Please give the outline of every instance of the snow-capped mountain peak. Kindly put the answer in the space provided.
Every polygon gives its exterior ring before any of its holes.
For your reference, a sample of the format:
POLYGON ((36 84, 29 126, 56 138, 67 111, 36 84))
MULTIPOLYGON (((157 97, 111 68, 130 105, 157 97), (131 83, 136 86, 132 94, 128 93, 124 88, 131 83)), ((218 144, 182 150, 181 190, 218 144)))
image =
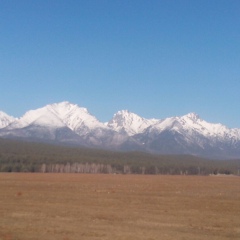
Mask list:
POLYGON ((107 126, 114 130, 118 132, 125 132, 130 136, 143 132, 146 128, 153 124, 157 122, 159 120, 153 119, 146 119, 141 117, 134 113, 130 112, 127 110, 120 110, 122 111, 118 111, 108 123, 107 126))
POLYGON ((179 118, 181 122, 185 129, 191 129, 205 136, 210 136, 225 137, 226 133, 232 135, 232 130, 221 124, 217 123, 210 123, 203 120, 197 114, 193 113, 189 113, 189 114, 183 116, 179 118))
POLYGON ((193 112, 189 113, 183 116, 182 118, 189 119, 193 121, 196 121, 200 119, 199 115, 193 112))
POLYGON ((81 111, 81 113, 88 114, 89 114, 86 108, 79 107, 77 104, 73 104, 69 102, 65 101, 64 102, 56 103, 48 105, 46 107, 55 114, 62 119, 64 119, 68 117, 70 115, 76 111, 82 110, 81 111))
POLYGON ((64 101, 66 102, 62 102, 49 105, 47 107, 55 114, 71 129, 75 131, 79 130, 81 128, 85 127, 89 129, 93 129, 96 128, 101 127, 105 128, 106 126, 102 123, 96 119, 97 118, 90 114, 86 108, 80 107, 76 104, 74 104, 64 101))
POLYGON ((21 118, 17 119, 8 126, 9 129, 19 128, 23 128, 30 125, 42 126, 55 127, 53 128, 63 127, 65 126, 61 119, 48 108, 48 106, 44 106, 46 107, 39 108, 35 110, 31 110, 25 113, 21 118))
MULTIPOLYGON (((55 128, 66 127, 70 128, 72 130, 81 132, 82 128, 88 129, 103 128, 107 128, 107 126, 99 121, 93 116, 90 114, 86 108, 79 107, 77 104, 73 104, 69 102, 65 101, 63 102, 50 104, 45 106, 46 107, 39 108, 35 110, 31 110, 27 112, 19 119, 15 119, 8 124, 8 128, 10 129, 23 128, 29 125, 47 126, 51 126, 55 128)), ((86 131, 82 132, 85 133, 86 131)), ((7 124, 3 125, 4 126, 7 124)))
POLYGON ((221 124, 210 123, 202 119, 195 113, 189 113, 185 115, 166 118, 164 119, 147 119, 140 116, 127 110, 118 111, 109 122, 103 123, 97 120, 97 118, 90 114, 86 108, 80 107, 76 104, 65 101, 63 102, 50 104, 38 109, 28 111, 20 118, 13 118, 0 111, 0 137, 13 137, 27 139, 36 139, 42 141, 53 141, 77 144, 87 146, 106 147, 111 149, 144 150, 157 153, 192 154, 197 155, 223 157, 240 157, 240 129, 231 129, 221 124))
POLYGON ((7 126, 15 120, 15 118, 11 116, 10 116, 5 113, 1 111, 0 112, 0 129, 3 128, 7 126))
POLYGON ((179 133, 186 137, 187 136, 193 136, 197 134, 198 134, 204 137, 211 138, 225 139, 228 138, 240 139, 240 130, 238 129, 230 129, 223 125, 218 123, 210 123, 205 121, 200 118, 198 114, 194 113, 190 113, 180 117, 173 117, 167 118, 157 122, 156 124, 150 126, 149 132, 156 132, 160 133, 164 131, 174 131, 179 133))

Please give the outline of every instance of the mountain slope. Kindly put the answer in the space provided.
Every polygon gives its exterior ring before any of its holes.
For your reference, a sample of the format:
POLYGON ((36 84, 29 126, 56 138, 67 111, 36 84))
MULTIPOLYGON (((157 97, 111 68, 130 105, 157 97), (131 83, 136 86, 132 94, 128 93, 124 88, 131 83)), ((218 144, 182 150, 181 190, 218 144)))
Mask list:
POLYGON ((105 124, 97 120, 97 118, 90 114, 87 109, 68 102, 62 102, 58 103, 50 104, 35 110, 31 110, 18 119, 11 117, 0 111, 0 136, 5 137, 18 138, 22 138, 30 140, 47 141, 101 148, 116 150, 124 150, 131 151, 136 150, 168 154, 189 154, 217 158, 235 158, 240 157, 240 129, 230 129, 221 124, 217 124, 209 123, 200 118, 197 114, 193 113, 178 117, 172 117, 164 119, 146 119, 128 111, 124 110, 117 112, 109 122, 105 124))
POLYGON ((121 110, 123 111, 118 111, 108 123, 107 126, 116 131, 120 133, 125 133, 130 136, 132 136, 136 134, 141 133, 147 128, 152 125, 158 122, 160 120, 154 119, 146 119, 141 117, 136 114, 132 113, 127 110, 121 110))
POLYGON ((79 133, 82 129, 82 136, 86 137, 85 136, 88 129, 93 129, 93 126, 97 126, 102 125, 104 128, 105 126, 96 120, 96 118, 90 115, 85 108, 81 108, 76 105, 72 104, 68 102, 60 102, 62 103, 53 104, 34 110, 28 111, 24 116, 19 119, 17 119, 4 128, 0 134, 4 136, 23 138, 37 139, 41 140, 62 142, 69 143, 73 143, 83 145, 87 145, 84 140, 79 133))
POLYGON ((240 152, 240 133, 239 129, 229 129, 223 125, 219 124, 212 124, 200 119, 198 115, 192 113, 179 117, 173 117, 165 119, 150 127, 141 134, 134 136, 139 141, 150 151, 155 152, 159 152, 167 154, 173 153, 178 154, 188 154, 214 157, 221 158, 226 156, 233 157, 239 156, 240 152))
POLYGON ((15 120, 15 118, 10 116, 5 113, 1 111, 0 112, 0 129, 5 127, 7 126, 15 120))

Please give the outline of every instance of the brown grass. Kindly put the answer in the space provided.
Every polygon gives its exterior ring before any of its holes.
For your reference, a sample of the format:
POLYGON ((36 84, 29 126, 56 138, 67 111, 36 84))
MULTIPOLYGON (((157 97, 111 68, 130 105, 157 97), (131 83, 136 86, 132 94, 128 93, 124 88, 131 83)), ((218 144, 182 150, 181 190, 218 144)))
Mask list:
POLYGON ((161 239, 168 240, 192 240, 209 239, 213 240, 234 239, 240 239, 240 177, 219 177, 186 176, 153 176, 131 175, 99 175, 65 174, 0 173, 0 240, 77 240, 81 239, 126 240, 140 239, 149 240, 161 239))

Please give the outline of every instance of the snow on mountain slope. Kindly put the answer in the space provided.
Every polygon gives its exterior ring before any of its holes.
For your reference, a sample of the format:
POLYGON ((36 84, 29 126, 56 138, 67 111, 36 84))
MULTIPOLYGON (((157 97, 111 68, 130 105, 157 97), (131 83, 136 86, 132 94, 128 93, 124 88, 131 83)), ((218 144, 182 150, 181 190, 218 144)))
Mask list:
POLYGON ((164 119, 146 119, 128 111, 124 110, 117 112, 109 122, 105 124, 97 120, 97 118, 90 114, 87 109, 68 102, 62 102, 58 103, 50 104, 38 109, 29 111, 18 120, 0 111, 0 136, 3 137, 38 139, 45 141, 49 140, 64 143, 76 144, 85 146, 105 148, 119 150, 141 150, 151 151, 157 153, 194 154, 206 156, 215 156, 220 157, 225 156, 240 157, 240 129, 231 129, 221 124, 210 123, 203 120, 195 113, 191 113, 178 117, 172 117, 164 119))
POLYGON ((230 129, 223 125, 219 123, 210 123, 203 120, 197 115, 193 113, 191 113, 179 118, 180 121, 184 127, 184 129, 189 128, 190 128, 206 137, 210 137, 225 138, 233 138, 240 139, 240 132, 236 129, 230 129))
POLYGON ((95 118, 95 117, 90 114, 86 108, 79 107, 78 105, 67 102, 60 102, 62 103, 57 103, 50 105, 46 106, 55 114, 72 130, 76 132, 81 135, 86 133, 86 131, 81 131, 84 129, 88 131, 91 130, 95 129, 100 128, 106 129, 106 126, 95 118))
POLYGON ((93 129, 97 127, 101 127, 106 128, 104 124, 99 122, 95 117, 89 114, 86 108, 81 108, 77 106, 79 105, 72 104, 68 102, 61 102, 59 103, 54 103, 38 109, 28 111, 24 116, 19 119, 17 119, 9 125, 9 129, 12 128, 23 128, 31 124, 42 126, 51 126, 56 128, 63 127, 69 127, 73 132, 82 127, 86 127, 90 129, 93 129))
POLYGON ((30 125, 43 126, 51 127, 55 128, 64 127, 65 125, 61 119, 48 108, 48 106, 34 110, 31 110, 25 113, 24 116, 18 119, 17 119, 13 122, 7 127, 8 130, 13 129, 17 129, 24 128, 30 125))
POLYGON ((31 110, 27 112, 24 116, 19 119, 17 119, 6 127, 5 130, 0 132, 0 136, 13 136, 27 138, 27 137, 45 139, 50 138, 50 140, 54 140, 64 142, 71 142, 78 143, 82 145, 96 146, 103 145, 103 142, 109 142, 105 139, 111 137, 112 131, 107 126, 100 122, 93 116, 88 112, 86 108, 81 108, 77 105, 66 102, 61 102, 59 103, 50 104, 43 107, 35 110, 31 110))
POLYGON ((160 120, 154 119, 146 119, 141 117, 136 114, 132 113, 127 110, 121 110, 123 111, 118 111, 113 117, 107 124, 107 126, 114 130, 118 132, 124 132, 128 134, 130 136, 132 136, 136 134, 141 133, 147 128, 152 125, 157 123, 160 120))
POLYGON ((0 112, 0 129, 3 128, 7 126, 15 120, 15 118, 11 116, 10 116, 5 113, 1 111, 0 112))
POLYGON ((190 113, 180 117, 172 117, 161 120, 155 124, 151 126, 151 130, 149 131, 156 131, 159 133, 166 130, 177 131, 175 132, 181 133, 185 135, 190 135, 197 133, 205 137, 210 138, 216 138, 220 139, 229 138, 236 139, 240 140, 240 130, 238 129, 230 129, 225 126, 221 124, 210 123, 203 120, 196 114, 194 113, 190 113))

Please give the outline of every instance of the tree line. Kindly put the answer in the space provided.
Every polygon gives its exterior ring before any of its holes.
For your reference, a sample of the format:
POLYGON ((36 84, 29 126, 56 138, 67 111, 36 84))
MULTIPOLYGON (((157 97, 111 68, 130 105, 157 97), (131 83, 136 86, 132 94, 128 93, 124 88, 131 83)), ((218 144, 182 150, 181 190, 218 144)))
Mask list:
POLYGON ((157 155, 140 152, 118 152, 94 149, 74 147, 70 147, 32 142, 26 142, 7 139, 0 139, 0 172, 45 172, 74 173, 103 173, 114 174, 145 174, 198 175, 221 174, 232 174, 239 175, 240 164, 240 160, 211 160, 189 155, 157 155))

